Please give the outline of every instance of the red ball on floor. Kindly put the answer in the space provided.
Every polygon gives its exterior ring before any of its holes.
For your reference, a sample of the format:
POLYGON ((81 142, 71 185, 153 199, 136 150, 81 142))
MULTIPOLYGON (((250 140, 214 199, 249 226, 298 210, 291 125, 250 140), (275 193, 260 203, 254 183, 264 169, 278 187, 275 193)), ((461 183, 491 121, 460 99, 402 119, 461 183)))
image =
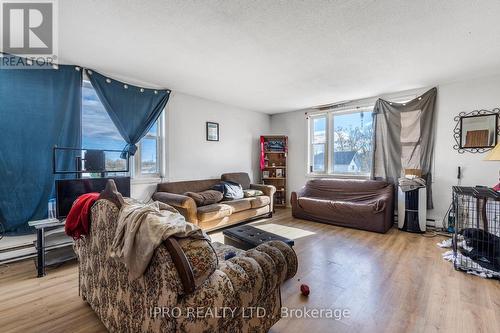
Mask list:
POLYGON ((302 295, 307 296, 308 296, 310 292, 310 288, 306 284, 302 284, 300 287, 300 292, 301 290, 302 295))

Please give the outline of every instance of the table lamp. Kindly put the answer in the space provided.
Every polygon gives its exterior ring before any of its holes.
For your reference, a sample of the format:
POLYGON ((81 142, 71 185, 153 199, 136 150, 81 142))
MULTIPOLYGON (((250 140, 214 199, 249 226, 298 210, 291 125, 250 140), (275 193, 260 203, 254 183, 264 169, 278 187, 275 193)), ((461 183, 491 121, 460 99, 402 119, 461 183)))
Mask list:
MULTIPOLYGON (((495 146, 495 148, 486 156, 485 160, 488 161, 500 161, 500 143, 495 146)), ((497 191, 500 191, 500 183, 493 188, 497 191)))

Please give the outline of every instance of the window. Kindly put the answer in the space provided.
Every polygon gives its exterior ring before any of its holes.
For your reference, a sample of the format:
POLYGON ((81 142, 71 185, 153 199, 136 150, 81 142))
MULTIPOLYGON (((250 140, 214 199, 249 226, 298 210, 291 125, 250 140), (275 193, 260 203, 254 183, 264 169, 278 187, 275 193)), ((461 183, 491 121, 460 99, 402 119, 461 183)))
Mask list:
POLYGON ((321 114, 312 115, 309 119, 310 125, 309 146, 310 146, 309 169, 311 173, 342 175, 369 175, 371 171, 372 139, 373 128, 372 108, 370 107, 337 111, 333 111, 321 114))
MULTIPOLYGON (((82 147, 88 149, 99 149, 122 150, 126 145, 126 143, 113 123, 89 81, 84 80, 82 90, 82 147)), ((134 173, 134 177, 147 176, 158 176, 160 168, 159 165, 159 147, 160 133, 159 129, 160 119, 151 128, 147 135, 142 139, 138 145, 138 150, 134 157, 135 164, 134 173)), ((120 152, 106 152, 106 170, 122 170, 126 168, 126 161, 120 158, 120 152)))
POLYGON ((311 117, 311 157, 311 172, 317 173, 321 173, 325 172, 326 159, 326 153, 325 155, 327 140, 326 142, 327 119, 327 115, 321 115, 319 116, 311 117))
POLYGON ((159 145, 158 122, 156 122, 149 131, 140 142, 138 152, 136 158, 136 175, 139 171, 140 174, 150 176, 159 174, 159 164, 157 160, 159 145))

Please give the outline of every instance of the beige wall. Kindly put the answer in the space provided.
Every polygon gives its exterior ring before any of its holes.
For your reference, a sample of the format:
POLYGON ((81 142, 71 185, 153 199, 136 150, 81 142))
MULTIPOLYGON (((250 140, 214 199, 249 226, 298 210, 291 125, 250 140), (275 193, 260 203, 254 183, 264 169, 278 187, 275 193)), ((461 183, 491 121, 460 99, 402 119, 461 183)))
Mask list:
POLYGON ((498 173, 500 169, 500 162, 494 162, 484 161, 486 154, 478 154, 468 153, 460 154, 452 148, 455 143, 453 138, 454 118, 461 112, 468 112, 479 109, 490 109, 500 107, 500 76, 482 78, 471 80, 440 85, 438 90, 436 143, 435 150, 435 178, 434 195, 436 207, 430 214, 437 219, 442 219, 451 201, 451 187, 457 184, 457 167, 462 166, 462 185, 466 186, 485 185, 492 186, 498 182, 498 173))

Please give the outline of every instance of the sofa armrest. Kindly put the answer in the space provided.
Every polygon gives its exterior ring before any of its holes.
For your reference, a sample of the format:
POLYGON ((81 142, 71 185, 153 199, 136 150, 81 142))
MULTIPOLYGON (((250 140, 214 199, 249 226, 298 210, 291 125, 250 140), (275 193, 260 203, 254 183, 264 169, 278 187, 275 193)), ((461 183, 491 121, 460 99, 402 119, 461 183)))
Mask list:
POLYGON ((256 184, 250 184, 250 189, 258 190, 262 191, 265 195, 270 197, 270 212, 273 212, 274 196, 274 195, 276 191, 276 187, 272 185, 256 184))
POLYGON ((217 255, 210 241, 206 239, 202 239, 187 237, 189 238, 176 238, 179 247, 182 254, 178 254, 181 258, 183 255, 187 262, 182 263, 182 267, 181 269, 188 273, 180 278, 184 279, 187 277, 188 281, 183 280, 183 283, 185 294, 189 294, 188 290, 194 291, 194 289, 198 288, 204 284, 207 279, 214 273, 218 266, 218 260, 217 255), (192 275, 192 280, 190 276, 185 275, 192 275))
POLYGON ((156 200, 172 206, 178 210, 185 218, 189 222, 196 224, 198 223, 197 214, 197 207, 195 201, 191 198, 187 196, 173 193, 165 192, 157 192, 153 194, 153 200, 156 200))
POLYGON ((304 196, 306 189, 306 188, 304 185, 303 187, 296 191, 291 192, 290 203, 292 207, 292 212, 295 212, 299 207, 298 200, 299 198, 304 196))
POLYGON ((381 198, 385 201, 386 205, 385 218, 386 229, 388 230, 394 223, 394 216, 395 208, 397 197, 395 194, 395 187, 393 184, 389 184, 384 190, 381 195, 381 198))
POLYGON ((205 239, 183 238, 169 237, 163 242, 170 254, 183 286, 183 290, 185 295, 192 293, 197 288, 201 286, 217 268, 218 264, 218 259, 214 249, 209 241, 205 239))
POLYGON ((193 270, 183 250, 176 239, 173 237, 168 237, 164 242, 165 245, 171 256, 173 263, 176 268, 182 283, 185 294, 189 294, 193 292, 196 288, 194 275, 193 270))
POLYGON ((290 202, 291 206, 293 207, 298 204, 298 196, 297 192, 293 191, 292 193, 291 191, 290 202))

